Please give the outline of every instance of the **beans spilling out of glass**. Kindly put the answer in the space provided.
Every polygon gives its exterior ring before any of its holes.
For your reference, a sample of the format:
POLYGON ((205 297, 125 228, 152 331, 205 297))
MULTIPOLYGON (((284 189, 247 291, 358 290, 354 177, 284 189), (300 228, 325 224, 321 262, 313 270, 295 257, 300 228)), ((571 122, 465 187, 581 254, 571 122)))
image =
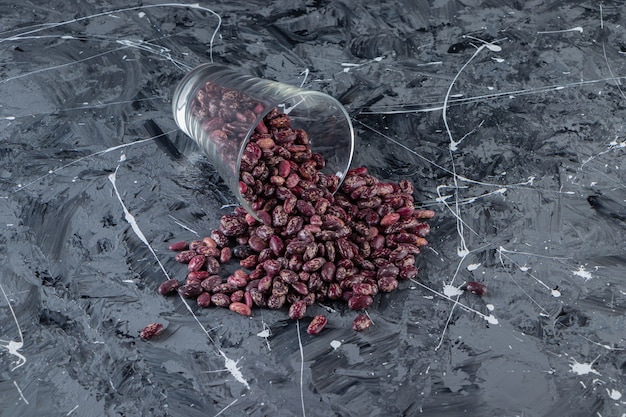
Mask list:
MULTIPOLYGON (((303 319, 309 306, 317 302, 344 302, 351 309, 362 313, 372 304, 378 292, 390 292, 397 289, 399 281, 415 278, 419 274, 414 259, 428 242, 425 238, 431 229, 426 221, 435 215, 431 210, 414 209, 413 184, 405 179, 395 183, 378 180, 363 167, 350 169, 338 190, 339 177, 322 173, 325 163, 321 154, 313 152, 306 131, 291 128, 289 116, 273 109, 258 126, 242 154, 239 188, 241 193, 256 213, 252 215, 239 205, 232 213, 222 216, 218 227, 202 240, 175 242, 168 247, 176 253, 176 260, 187 265, 187 277, 183 283, 174 279, 163 282, 158 289, 162 295, 178 293, 185 298, 195 299, 199 307, 218 306, 249 317, 254 308, 287 309, 290 319, 303 319), (222 264, 238 261, 240 267, 227 277, 220 275, 222 264)), ((327 325, 327 317, 316 315, 307 329, 309 334, 317 334, 327 325)), ((353 322, 354 331, 363 331, 372 324, 367 314, 360 314, 353 322)))

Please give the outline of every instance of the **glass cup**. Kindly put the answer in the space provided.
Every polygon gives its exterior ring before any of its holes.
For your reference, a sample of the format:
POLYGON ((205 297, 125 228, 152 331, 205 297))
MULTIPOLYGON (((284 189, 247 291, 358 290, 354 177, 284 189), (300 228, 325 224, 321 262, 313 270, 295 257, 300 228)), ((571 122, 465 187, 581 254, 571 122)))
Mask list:
POLYGON ((336 99, 324 93, 242 74, 229 67, 217 64, 203 64, 190 71, 180 82, 174 92, 172 105, 175 120, 182 131, 192 138, 201 148, 243 207, 258 220, 256 213, 242 193, 240 182, 240 170, 246 146, 258 125, 269 112, 277 110, 291 118, 291 128, 304 130, 308 135, 312 152, 321 154, 325 160, 324 174, 339 176, 339 185, 350 167, 354 148, 354 132, 348 113, 336 99))

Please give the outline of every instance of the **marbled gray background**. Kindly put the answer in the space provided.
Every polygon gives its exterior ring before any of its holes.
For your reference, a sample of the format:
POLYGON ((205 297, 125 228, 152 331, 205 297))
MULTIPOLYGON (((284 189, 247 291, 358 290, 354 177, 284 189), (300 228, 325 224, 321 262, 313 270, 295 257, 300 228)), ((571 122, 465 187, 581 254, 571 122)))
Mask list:
POLYGON ((626 33, 623 2, 427 0, 401 1, 219 1, 187 7, 182 3, 0 0, 0 28, 0 318, 0 416, 383 416, 624 416, 626 397, 625 171, 626 33), (352 116, 358 139, 354 165, 366 165, 379 177, 394 180, 409 178, 416 183, 416 199, 437 212, 428 248, 419 257, 420 279, 378 299, 368 311, 376 325, 361 335, 349 329, 354 314, 336 305, 327 329, 315 338, 304 333, 309 317, 298 325, 286 319, 286 312, 256 310, 249 320, 219 309, 189 310, 180 299, 160 297, 155 290, 167 273, 182 278, 184 271, 167 250, 170 241, 206 235, 235 201, 197 147, 177 129, 169 109, 172 90, 188 69, 212 59, 251 74, 327 92, 342 101, 352 116), (444 290, 470 280, 484 281, 491 292, 481 299, 472 294, 445 297, 444 290), (153 320, 167 324, 165 334, 147 343, 137 333, 153 320), (484 320, 491 313, 498 324, 484 320))

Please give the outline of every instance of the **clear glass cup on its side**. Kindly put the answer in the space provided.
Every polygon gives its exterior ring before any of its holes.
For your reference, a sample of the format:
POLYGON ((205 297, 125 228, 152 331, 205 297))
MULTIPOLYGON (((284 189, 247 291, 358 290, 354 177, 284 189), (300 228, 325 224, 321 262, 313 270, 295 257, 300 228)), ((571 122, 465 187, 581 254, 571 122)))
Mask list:
POLYGON ((354 132, 350 118, 344 107, 334 98, 321 92, 292 86, 287 84, 246 75, 226 66, 217 64, 203 64, 190 71, 180 82, 174 92, 172 105, 175 120, 180 128, 198 144, 244 208, 257 219, 257 212, 249 198, 242 193, 241 179, 240 175, 242 168, 250 170, 246 148, 253 134, 272 129, 262 122, 269 113, 287 115, 293 129, 301 129, 308 135, 312 152, 321 154, 326 162, 322 173, 338 176, 340 185, 350 166, 354 149, 354 132))

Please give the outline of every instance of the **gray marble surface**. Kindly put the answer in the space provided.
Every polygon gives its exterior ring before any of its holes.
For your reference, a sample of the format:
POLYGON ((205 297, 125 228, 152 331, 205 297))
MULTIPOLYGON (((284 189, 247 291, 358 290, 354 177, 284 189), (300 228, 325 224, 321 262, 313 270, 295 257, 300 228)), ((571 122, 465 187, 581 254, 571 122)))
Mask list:
POLYGON ((626 32, 623 2, 426 0, 404 1, 227 1, 186 3, 1 0, 0 5, 0 377, 0 416, 468 416, 626 416, 626 285, 625 200, 626 32), (205 236, 236 201, 199 149, 177 129, 170 110, 172 90, 188 70, 210 60, 240 68, 242 72, 326 92, 340 100, 351 115, 358 136, 353 166, 365 165, 381 179, 415 181, 417 201, 436 212, 428 249, 418 256, 420 278, 377 300, 368 310, 375 325, 363 334, 350 330, 353 313, 335 305, 327 329, 314 338, 303 331, 319 305, 299 323, 288 320, 285 311, 255 310, 251 319, 158 295, 155 288, 169 275, 183 278, 184 272, 167 249, 169 242, 205 236), (163 322, 167 330, 155 340, 143 341, 137 335, 146 323, 163 322), (485 282, 490 292, 483 298, 454 289, 471 280, 485 282))

